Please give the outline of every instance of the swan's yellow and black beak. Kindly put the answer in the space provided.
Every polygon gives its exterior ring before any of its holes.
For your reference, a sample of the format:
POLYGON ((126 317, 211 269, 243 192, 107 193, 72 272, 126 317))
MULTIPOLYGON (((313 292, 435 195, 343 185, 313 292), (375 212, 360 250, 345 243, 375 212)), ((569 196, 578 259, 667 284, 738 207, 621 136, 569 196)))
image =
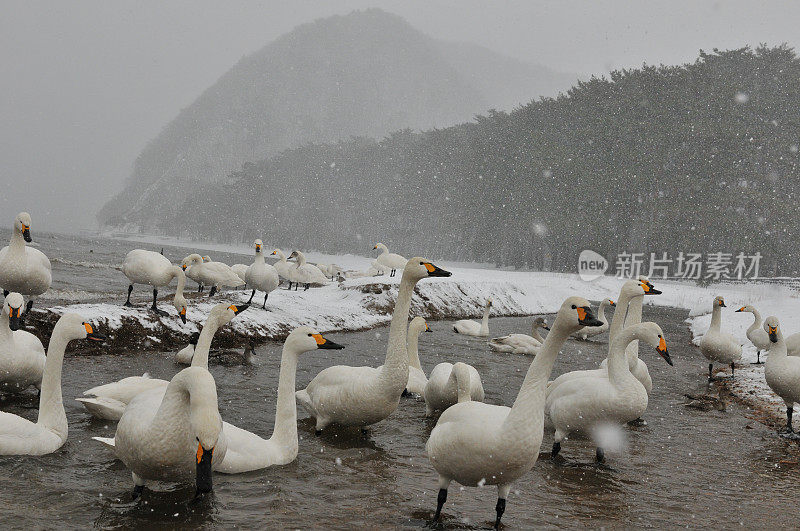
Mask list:
POLYGON ((255 246, 255 250, 256 252, 260 252, 261 250, 261 246, 260 244, 256 244, 255 246))
POLYGON ((201 443, 198 442, 196 458, 196 495, 211 492, 213 487, 212 480, 212 470, 213 448, 207 450, 203 448, 201 443))
POLYGON ((777 331, 778 329, 776 325, 776 327, 768 326, 768 334, 769 338, 772 343, 777 343, 778 341, 777 331))
POLYGON ((13 331, 18 331, 21 325, 22 313, 22 307, 17 308, 9 308, 9 328, 13 331))
POLYGON ((741 312, 745 311, 745 307, 742 307, 736 310, 734 311, 737 312, 741 312))
POLYGON ((242 312, 248 308, 249 308, 249 304, 235 305, 231 304, 228 308, 229 310, 233 311, 235 315, 237 315, 242 312))
POLYGON ((425 330, 425 332, 431 333, 433 332, 428 325, 426 321, 425 330))
POLYGON ((545 330, 550 331, 550 327, 548 325, 544 324, 540 327, 543 328, 545 330))
POLYGON ((718 303, 720 307, 727 307, 724 301, 724 299, 720 299, 718 303))
POLYGON ((609 300, 609 305, 613 307, 616 307, 616 302, 612 300, 609 300))
POLYGON ((578 314, 578 321, 580 325, 587 326, 602 326, 603 322, 596 318, 596 317, 589 306, 582 307, 577 307, 576 310, 578 314))
POLYGON ((658 295, 663 293, 659 290, 658 291, 650 281, 640 280, 640 285, 644 291, 645 295, 658 295))
POLYGON ((659 355, 671 366, 673 366, 673 363, 669 355, 666 343, 664 337, 660 335, 659 340, 659 344, 656 349, 659 355))
POLYGON ((187 324, 187 309, 184 305, 184 307, 182 307, 179 313, 180 318, 183 324, 187 324))
POLYGON ((86 338, 95 341, 105 341, 106 337, 94 331, 92 327, 89 323, 83 323, 85 329, 87 334, 86 338))
POLYGON ((424 267, 428 270, 428 276, 433 277, 450 277, 453 273, 440 268, 429 262, 423 262, 424 267))
POLYGON ((23 230, 22 232, 24 240, 29 243, 33 241, 32 240, 30 232, 30 227, 26 225, 23 224, 23 230))
POLYGON ((320 334, 312 334, 317 344, 317 349, 343 349, 344 346, 336 343, 325 338, 320 334))
POLYGON ((181 268, 184 272, 187 268, 187 265, 186 264, 182 264, 181 267, 181 268))

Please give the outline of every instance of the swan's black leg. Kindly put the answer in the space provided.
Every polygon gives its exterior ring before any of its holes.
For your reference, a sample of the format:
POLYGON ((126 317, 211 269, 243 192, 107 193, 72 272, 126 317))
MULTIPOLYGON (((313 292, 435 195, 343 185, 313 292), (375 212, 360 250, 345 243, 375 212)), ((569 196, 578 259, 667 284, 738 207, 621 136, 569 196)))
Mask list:
POLYGON ((132 499, 134 500, 138 499, 141 495, 144 489, 144 485, 135 485, 134 488, 132 495, 132 499))
POLYGON ((295 283, 295 289, 293 290, 297 291, 298 290, 299 282, 295 282, 294 285, 295 283))
POLYGON ((599 463, 603 463, 605 459, 604 456, 604 451, 601 447, 597 447, 596 450, 596 461, 599 463))
POLYGON ((253 289, 251 295, 250 299, 248 300, 247 304, 249 304, 251 303, 256 291, 257 290, 253 289))
POLYGON ((198 293, 203 292, 204 288, 202 284, 198 284, 198 288, 197 291, 198 293))
POLYGON ((307 282, 305 285, 304 291, 308 290, 309 289, 309 285, 307 282))
POLYGON ((501 518, 505 510, 506 504, 506 500, 502 498, 498 498, 496 506, 496 513, 497 515, 495 524, 493 529, 499 529, 501 518))
POLYGON ((9 293, 9 291, 4 289, 3 292, 4 297, 6 297, 9 293))
POLYGON ((551 452, 551 457, 554 458, 558 455, 561 449, 561 445, 560 442, 554 442, 553 445, 551 452))
POLYGON ((266 309, 265 308, 268 296, 268 293, 265 293, 264 301, 262 307, 262 309, 266 309))
POLYGON ((709 363, 709 373, 708 378, 709 382, 713 381, 713 373, 712 375, 713 367, 713 363, 709 363))
POLYGON ((411 395, 408 391, 407 389, 404 389, 402 393, 401 392, 401 397, 407 397, 411 395))
POLYGON ((735 364, 733 362, 730 364, 731 370, 731 379, 735 378, 734 377, 734 370, 735 364))
POLYGON ((752 364, 761 364, 764 363, 760 361, 760 350, 757 350, 757 361, 754 363, 752 364))
POLYGON ((217 290, 217 286, 215 285, 210 289, 209 296, 209 297, 213 297, 217 290))
POLYGON ((793 433, 792 421, 793 411, 793 407, 787 407, 787 421, 786 432, 789 433, 793 433))
POLYGON ((124 306, 128 307, 132 307, 133 306, 130 300, 130 297, 132 292, 134 288, 133 284, 130 284, 128 288, 127 299, 125 303, 124 302, 124 306))
POLYGON ((168 316, 167 312, 158 309, 156 304, 158 292, 156 287, 153 290, 153 302, 150 310, 160 316, 168 316))
POLYGON ((447 499, 447 489, 441 488, 438 493, 437 500, 437 508, 433 520, 435 522, 439 520, 442 508, 447 499))

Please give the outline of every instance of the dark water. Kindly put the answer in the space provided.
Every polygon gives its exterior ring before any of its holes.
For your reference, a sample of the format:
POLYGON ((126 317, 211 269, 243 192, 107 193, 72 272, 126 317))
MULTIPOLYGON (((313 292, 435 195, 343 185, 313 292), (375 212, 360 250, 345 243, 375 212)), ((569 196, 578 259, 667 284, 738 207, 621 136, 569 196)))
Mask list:
MULTIPOLYGON (((404 398, 397 412, 366 435, 333 431, 316 438, 310 421, 300 419, 300 453, 295 463, 242 475, 216 475, 214 496, 192 505, 193 487, 165 484, 147 490, 139 503, 130 503, 131 474, 90 436, 113 436, 114 424, 92 420, 72 398, 90 386, 146 371, 167 379, 177 371, 168 353, 149 353, 132 356, 71 356, 64 363, 64 394, 70 426, 69 440, 60 451, 44 457, 0 457, 0 521, 4 527, 112 528, 151 527, 176 528, 423 528, 435 507, 437 477, 424 454, 425 442, 434 422, 424 418, 424 403, 404 398)), ((683 324, 684 312, 646 308, 645 317, 659 322, 667 334, 675 369, 641 348, 654 380, 654 391, 646 417, 649 425, 625 430, 628 437, 626 453, 607 456, 607 466, 594 466, 591 442, 573 439, 564 443, 565 464, 555 464, 546 456, 512 488, 504 521, 507 528, 580 527, 796 527, 800 513, 797 501, 798 451, 768 429, 747 417, 748 411, 733 404, 724 412, 704 412, 684 407, 683 392, 705 392, 704 365, 683 324)), ((269 343, 259 348, 256 366, 212 366, 224 419, 265 436, 271 434, 281 345, 269 343)), ((452 334, 448 321, 430 323, 434 333, 421 336, 421 360, 427 372, 438 362, 460 360, 473 364, 483 377, 487 403, 511 405, 531 359, 525 357, 491 353, 482 341, 452 334)), ((383 359, 387 328, 364 332, 329 334, 335 341, 348 345, 344 351, 318 351, 303 355, 298 367, 297 387, 302 387, 322 368, 337 363, 378 365, 383 359)), ((485 529, 493 522, 496 488, 463 488, 453 482, 443 516, 446 528, 485 529)), ((590 365, 604 357, 606 344, 568 342, 554 373, 590 365)), ((529 319, 499 318, 491 320, 492 334, 528 330, 529 319)), ((35 403, 33 399, 2 403, 2 409, 35 418, 35 403)), ((552 440, 546 436, 542 449, 548 450, 552 440)))

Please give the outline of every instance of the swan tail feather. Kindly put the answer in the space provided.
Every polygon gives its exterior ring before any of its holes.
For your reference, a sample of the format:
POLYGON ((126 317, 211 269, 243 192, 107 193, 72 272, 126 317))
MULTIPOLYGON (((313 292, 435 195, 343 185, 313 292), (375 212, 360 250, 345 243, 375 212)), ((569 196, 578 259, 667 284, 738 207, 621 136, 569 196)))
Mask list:
POLYGON ((115 448, 115 439, 113 438, 97 437, 92 437, 92 439, 102 443, 106 445, 111 448, 115 448))
POLYGON ((126 407, 125 403, 113 399, 107 398, 94 397, 92 398, 76 398, 76 401, 81 402, 88 412, 94 417, 107 420, 119 420, 126 407))

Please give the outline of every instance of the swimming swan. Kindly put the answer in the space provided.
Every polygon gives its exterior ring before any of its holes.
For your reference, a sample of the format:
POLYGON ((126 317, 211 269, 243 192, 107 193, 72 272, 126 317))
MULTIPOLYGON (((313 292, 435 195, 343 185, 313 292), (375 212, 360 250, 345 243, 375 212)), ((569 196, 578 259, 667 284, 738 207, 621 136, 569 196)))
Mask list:
POLYGON ((0 318, 0 391, 14 393, 23 391, 32 385, 40 388, 45 364, 45 352, 42 343, 35 335, 20 329, 23 314, 24 298, 18 293, 13 292, 6 296, 0 318))
POLYGON ((214 378, 204 367, 192 366, 182 370, 175 375, 165 389, 154 389, 140 393, 134 397, 125 409, 120 419, 113 439, 98 437, 92 438, 113 448, 114 453, 131 472, 134 483, 134 499, 140 495, 147 480, 184 481, 190 478, 195 480, 197 494, 212 491, 212 466, 223 461, 227 450, 227 442, 222 431, 223 427, 218 408, 217 392, 214 378))
POLYGON ((306 262, 306 259, 303 253, 299 251, 293 251, 288 258, 296 258, 297 263, 295 264, 293 273, 295 285, 295 291, 300 283, 305 284, 305 290, 308 290, 310 284, 327 284, 328 278, 315 266, 306 262))
POLYGON ((760 364, 764 363, 760 359, 761 352, 769 349, 771 345, 771 342, 767 333, 763 327, 762 319, 757 309, 751 305, 744 305, 735 312, 748 312, 754 315, 754 321, 747 330, 746 334, 748 338, 757 350, 757 361, 753 364, 760 364))
POLYGON ((229 266, 221 262, 207 261, 198 254, 194 253, 187 256, 182 260, 181 267, 185 270, 189 267, 197 270, 197 273, 203 285, 208 285, 212 286, 209 294, 209 298, 213 296, 219 288, 219 286, 236 287, 246 284, 229 266))
POLYGON ((376 262, 380 266, 379 270, 384 271, 388 271, 390 277, 394 277, 397 269, 401 269, 406 265, 407 261, 403 256, 395 253, 390 253, 386 245, 382 243, 377 243, 373 248, 373 250, 382 250, 381 254, 377 257, 376 262))
POLYGON ((731 366, 731 378, 733 378, 735 363, 741 359, 742 347, 734 337, 726 333, 721 332, 721 308, 726 306, 722 296, 717 296, 713 302, 711 323, 709 329, 703 337, 700 343, 700 349, 703 354, 709 361, 709 381, 713 381, 713 362, 723 363, 731 366))
POLYGON ((247 268, 244 279, 246 283, 252 290, 248 304, 251 302, 257 290, 265 292, 262 308, 265 308, 266 303, 269 293, 277 289, 280 280, 277 270, 271 264, 267 264, 263 252, 263 242, 259 239, 254 240, 255 252, 255 256, 254 263, 247 268))
POLYGON ((517 333, 490 339, 489 345, 492 350, 499 352, 507 352, 517 354, 523 354, 536 355, 544 342, 544 340, 539 333, 539 329, 550 330, 544 318, 538 317, 532 322, 532 331, 531 335, 521 334, 517 333))
POLYGON ((183 294, 186 281, 186 275, 181 267, 173 264, 164 256, 156 252, 140 249, 134 249, 127 254, 122 266, 122 271, 131 282, 128 288, 127 299, 123 306, 132 307, 130 297, 135 284, 144 284, 153 286, 153 302, 150 310, 160 316, 168 316, 166 312, 158 309, 156 305, 159 287, 166 287, 176 276, 178 280, 177 288, 173 300, 173 305, 176 309, 183 323, 186 323, 187 302, 183 294))
POLYGON ((484 398, 484 391, 479 373, 473 366, 460 362, 453 364, 445 362, 436 365, 432 370, 428 381, 424 389, 423 396, 426 406, 426 417, 432 417, 435 411, 443 411, 462 400, 465 391, 469 400, 482 402, 484 398))
POLYGON ((490 310, 492 303, 491 299, 488 299, 486 303, 481 323, 471 320, 460 320, 453 324, 453 328, 456 333, 472 336, 485 337, 489 335, 488 323, 490 310))
POLYGON ((765 378, 768 385, 786 404, 787 418, 786 433, 794 433, 792 425, 793 405, 800 402, 800 358, 788 355, 785 342, 777 318, 771 316, 765 320, 763 328, 768 335, 771 345, 769 349, 769 356, 765 365, 765 378))
POLYGON ((381 369, 370 367, 335 366, 324 369, 308 384, 307 388, 296 392, 298 402, 316 421, 316 431, 321 431, 330 424, 365 427, 387 418, 397 407, 401 396, 408 382, 407 324, 412 294, 418 281, 427 277, 448 277, 452 273, 442 270, 423 258, 415 257, 406 264, 401 280, 390 327, 386 357, 381 369))
POLYGON ((277 395, 277 404, 272 436, 266 440, 257 435, 225 422, 223 429, 227 442, 227 452, 223 460, 214 467, 215 471, 232 474, 253 471, 276 465, 282 465, 292 462, 298 455, 297 408, 295 396, 295 385, 296 369, 299 355, 316 349, 340 349, 345 347, 328 340, 308 326, 301 326, 290 333, 284 344, 281 359, 277 395))
POLYGON ((101 341, 106 338, 99 334, 77 314, 67 313, 62 316, 55 325, 49 342, 39 402, 38 418, 36 423, 10 413, 0 412, 0 455, 44 455, 57 451, 67 439, 68 425, 62 399, 61 380, 63 360, 66 347, 71 340, 86 339, 101 341))
POLYGON ((533 360, 514 403, 511 408, 472 401, 459 402, 443 412, 427 441, 426 450, 432 465, 439 475, 439 490, 434 521, 438 520, 447 496, 448 485, 454 480, 465 486, 497 485, 498 493, 495 528, 499 527, 512 483, 528 472, 536 462, 543 437, 545 393, 545 387, 559 350, 571 333, 583 326, 598 326, 602 324, 594 316, 587 300, 580 297, 569 297, 562 305, 540 352, 533 360))
MULTIPOLYGON (((26 296, 42 295, 50 288, 52 282, 51 265, 46 255, 37 249, 26 246, 26 242, 30 243, 32 239, 30 234, 31 220, 30 215, 26 212, 21 212, 16 216, 13 226, 13 232, 9 245, 0 249, 0 287, 4 290, 4 295, 10 292, 16 292, 26 296)), ((28 303, 25 313, 29 313, 33 303, 32 298, 28 303)))
MULTIPOLYGON (((135 396, 143 392, 157 389, 164 390, 170 384, 167 380, 152 378, 146 374, 142 376, 131 376, 115 382, 94 387, 84 392, 84 397, 77 398, 92 416, 108 420, 119 420, 127 406, 135 396)), ((211 342, 218 329, 228 323, 237 315, 246 309, 249 305, 229 305, 222 303, 213 307, 198 337, 190 365, 208 368, 208 361, 211 342)))
MULTIPOLYGON (((549 430, 555 430, 553 448, 551 454, 555 457, 561 449, 561 442, 572 433, 591 434, 593 429, 603 424, 623 424, 639 418, 646 410, 648 402, 648 394, 641 383, 630 372, 626 355, 626 348, 631 341, 643 340, 655 347, 658 353, 669 365, 673 365, 669 356, 662 330, 656 323, 649 322, 626 326, 612 341, 608 362, 608 378, 578 378, 570 380, 547 395, 545 407, 545 427, 549 430)), ((603 448, 598 445, 596 452, 597 461, 601 463, 604 459, 603 448)))
POLYGON ((615 307, 616 305, 612 299, 606 298, 601 301, 597 313, 598 319, 604 324, 599 327, 586 327, 572 335, 572 337, 583 340, 605 333, 609 328, 609 323, 606 317, 605 312, 607 307, 615 307))

